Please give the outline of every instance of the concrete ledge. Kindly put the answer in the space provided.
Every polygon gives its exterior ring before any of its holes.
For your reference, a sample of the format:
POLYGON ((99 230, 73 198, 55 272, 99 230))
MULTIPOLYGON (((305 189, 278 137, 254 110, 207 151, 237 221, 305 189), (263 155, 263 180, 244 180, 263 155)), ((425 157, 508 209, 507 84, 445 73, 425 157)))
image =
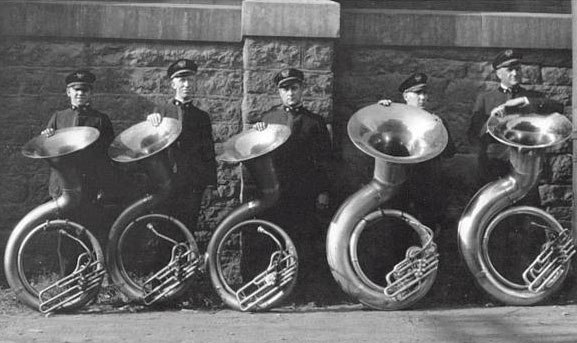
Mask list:
POLYGON ((156 39, 169 40, 238 42, 242 40, 241 31, 241 6, 203 5, 165 3, 142 3, 79 1, 35 1, 27 0, 21 1, 10 0, 0 2, 0 35, 5 36, 81 37, 86 38, 156 39))
POLYGON ((435 46, 476 47, 508 47, 546 49, 571 49, 572 45, 571 34, 571 15, 567 14, 472 12, 442 11, 392 10, 381 9, 377 10, 361 10, 350 9, 342 11, 341 27, 342 33, 342 43, 353 45, 435 46))
POLYGON ((340 4, 332 1, 323 0, 243 0, 242 30, 243 36, 268 36, 291 37, 324 38, 339 38, 340 12, 340 4))

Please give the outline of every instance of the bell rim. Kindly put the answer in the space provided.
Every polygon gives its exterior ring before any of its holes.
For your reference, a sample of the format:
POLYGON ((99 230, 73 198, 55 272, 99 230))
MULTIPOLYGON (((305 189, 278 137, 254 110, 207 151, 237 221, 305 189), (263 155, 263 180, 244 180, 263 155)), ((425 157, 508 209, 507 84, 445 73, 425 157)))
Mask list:
POLYGON ((177 140, 180 135, 182 128, 180 121, 174 118, 164 117, 159 125, 155 127, 146 120, 133 125, 124 130, 114 138, 107 151, 110 158, 115 161, 121 163, 128 163, 140 161, 157 154, 164 150, 177 140), (163 125, 175 130, 170 130, 164 137, 168 136, 169 137, 161 148, 152 152, 135 157, 124 158, 120 158, 120 156, 127 156, 120 153, 115 154, 116 151, 126 151, 125 147, 117 148, 122 145, 121 140, 125 137, 139 131, 144 132, 143 127, 159 128, 163 125))
POLYGON ((527 114, 518 113, 516 114, 509 114, 504 117, 493 116, 488 119, 487 124, 487 130, 491 136, 499 142, 511 147, 523 149, 542 149, 554 146, 562 143, 571 137, 573 127, 571 121, 565 116, 559 113, 555 112, 550 114, 545 115, 533 113, 527 114), (559 124, 566 126, 566 132, 559 135, 559 139, 547 143, 532 145, 522 144, 503 137, 500 133, 505 131, 500 131, 499 129, 519 118, 543 120, 546 118, 551 118, 555 119, 559 118, 559 124))
POLYGON ((355 112, 348 121, 347 130, 349 138, 358 149, 372 157, 394 163, 403 164, 412 164, 424 162, 434 158, 441 154, 448 144, 448 132, 439 117, 423 109, 409 105, 397 103, 393 103, 388 106, 377 104, 368 105, 355 112), (435 126, 441 129, 437 138, 436 147, 426 154, 415 156, 397 156, 386 154, 374 148, 362 137, 358 134, 357 123, 362 123, 362 117, 375 116, 375 112, 381 112, 379 119, 387 118, 394 113, 395 115, 412 112, 407 115, 418 115, 436 122, 435 126))
POLYGON ((280 124, 268 124, 264 131, 259 131, 253 128, 248 129, 236 134, 223 143, 223 153, 217 156, 217 160, 232 163, 236 163, 250 160, 262 156, 275 150, 287 141, 290 136, 291 132, 290 128, 286 125, 280 124), (275 130, 281 132, 281 135, 276 135, 281 138, 276 140, 265 149, 258 152, 258 154, 254 154, 243 156, 233 153, 238 150, 235 148, 236 142, 247 135, 265 131, 266 130, 275 130))
POLYGON ((41 134, 34 137, 22 146, 21 151, 22 155, 28 158, 39 159, 48 159, 66 156, 84 149, 97 141, 100 135, 100 131, 95 128, 87 126, 75 126, 55 130, 53 135, 47 136, 41 134), (66 134, 68 133, 76 133, 85 134, 90 136, 86 143, 78 146, 73 150, 67 151, 62 153, 51 155, 39 155, 34 147, 38 147, 47 144, 50 140, 54 140, 59 135, 66 134))

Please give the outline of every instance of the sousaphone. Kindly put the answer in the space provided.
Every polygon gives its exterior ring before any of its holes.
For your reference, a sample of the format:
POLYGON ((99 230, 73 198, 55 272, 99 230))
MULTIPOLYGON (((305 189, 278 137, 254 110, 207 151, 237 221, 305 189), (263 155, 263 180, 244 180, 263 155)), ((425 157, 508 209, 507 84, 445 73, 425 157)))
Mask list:
POLYGON ((141 165, 148 176, 150 187, 147 194, 129 205, 118 217, 111 228, 107 250, 107 265, 112 280, 130 300, 148 305, 174 298, 181 294, 193 281, 192 277, 199 269, 203 262, 192 232, 180 221, 167 213, 168 202, 173 193, 173 166, 169 156, 170 147, 180 135, 181 125, 177 119, 165 117, 157 127, 146 121, 134 125, 124 131, 115 138, 109 149, 109 154, 112 159, 120 163, 141 165))
POLYGON ((243 162, 256 182, 259 193, 259 197, 242 204, 225 217, 216 229, 208 245, 208 259, 212 284, 224 302, 231 308, 242 311, 262 311, 270 308, 281 302, 289 295, 295 285, 298 269, 298 259, 296 249, 292 241, 282 228, 272 222, 257 217, 266 210, 272 208, 279 199, 280 189, 271 153, 290 137, 290 130, 286 125, 269 124, 265 130, 261 131, 250 129, 232 137, 224 144, 223 153, 217 157, 221 161, 232 163, 243 162), (261 253, 258 258, 248 261, 248 254, 261 253))
POLYGON ((82 188, 81 176, 78 169, 80 161, 76 157, 99 138, 99 131, 91 127, 71 127, 57 130, 50 136, 39 135, 23 145, 22 154, 28 158, 44 160, 50 165, 52 172, 56 173, 61 182, 62 195, 35 208, 19 221, 13 230, 8 240, 4 257, 4 268, 8 283, 19 299, 27 305, 44 313, 59 311, 71 311, 82 307, 97 296, 105 272, 103 252, 97 239, 86 227, 69 219, 69 214, 81 204, 82 188), (61 248, 66 243, 66 252, 61 248))
POLYGON ((533 206, 514 206, 517 202, 524 198, 538 184, 544 149, 561 143, 570 137, 572 130, 572 125, 566 117, 557 113, 548 115, 530 114, 514 114, 501 117, 494 116, 489 119, 487 127, 490 134, 499 142, 509 147, 509 160, 511 164, 511 172, 505 177, 487 184, 475 194, 464 211, 459 222, 459 247, 466 264, 478 283, 485 291, 498 300, 508 305, 532 305, 544 300, 556 292, 561 286, 570 268, 570 259, 575 253, 571 229, 565 228, 550 214, 543 210, 533 206))
MULTIPOLYGON (((432 159, 443 151, 448 141, 448 134, 440 118, 416 107, 393 103, 389 107, 376 104, 362 108, 351 117, 348 123, 348 135, 357 148, 375 159, 373 178, 369 183, 347 199, 336 212, 329 227, 326 241, 327 257, 333 276, 345 292, 362 303, 375 309, 388 310, 402 309, 412 305, 426 294, 435 280, 438 266, 438 256, 432 230, 418 221, 415 217, 401 210, 388 208, 384 206, 397 192, 408 176, 407 170, 411 165, 432 159), (363 265, 360 257, 364 250, 359 247, 370 227, 383 231, 400 229, 397 222, 414 231, 418 237, 418 243, 407 248, 404 258, 389 271, 381 271, 387 277, 381 280, 369 273, 367 265, 363 265)), ((427 177, 422 174, 415 177, 427 177)))

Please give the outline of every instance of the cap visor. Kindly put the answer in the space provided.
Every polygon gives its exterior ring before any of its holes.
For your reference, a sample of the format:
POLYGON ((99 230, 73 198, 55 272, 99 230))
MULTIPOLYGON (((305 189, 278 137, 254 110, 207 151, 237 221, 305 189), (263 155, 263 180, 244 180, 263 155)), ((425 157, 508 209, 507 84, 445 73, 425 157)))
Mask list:
POLYGON ((519 59, 512 59, 503 62, 495 67, 495 69, 496 69, 513 66, 521 64, 519 59))
POLYGON ((171 79, 177 77, 182 77, 192 75, 194 74, 194 71, 192 70, 180 70, 174 73, 170 76, 171 79))
POLYGON ((426 88, 426 84, 417 84, 419 85, 415 85, 406 89, 403 93, 410 92, 417 92, 421 91, 426 88))
POLYGON ((68 84, 67 83, 67 87, 71 87, 77 89, 83 88, 87 89, 91 89, 92 88, 92 84, 84 82, 73 82, 68 84))
POLYGON ((284 79, 279 82, 278 85, 279 88, 282 87, 288 86, 292 84, 301 82, 303 81, 299 78, 295 77, 291 77, 284 79))

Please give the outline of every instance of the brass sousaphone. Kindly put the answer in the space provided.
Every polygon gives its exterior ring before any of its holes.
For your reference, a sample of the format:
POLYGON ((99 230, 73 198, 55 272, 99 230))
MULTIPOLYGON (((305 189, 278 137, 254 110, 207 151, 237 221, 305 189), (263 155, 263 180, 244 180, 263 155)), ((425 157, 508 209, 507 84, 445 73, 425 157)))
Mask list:
POLYGON ((448 140, 447 131, 438 117, 416 107, 393 103, 389 107, 376 104, 362 108, 351 117, 348 123, 348 134, 352 142, 363 152, 375 158, 374 175, 372 181, 347 199, 336 212, 329 227, 326 241, 327 257, 333 276, 345 292, 362 303, 375 309, 392 310, 405 308, 413 304, 425 295, 433 284, 437 273, 438 257, 432 231, 412 216, 400 210, 384 208, 382 205, 392 197, 407 178, 407 166, 426 161, 440 154, 444 149, 448 140), (418 234, 420 246, 412 246, 407 249, 405 259, 395 265, 394 269, 386 275, 386 284, 374 282, 359 263, 359 242, 366 228, 375 225, 380 229, 387 229, 386 225, 380 224, 392 218, 404 222, 418 234))
POLYGON ((107 266, 112 280, 130 300, 149 305, 179 296, 191 283, 193 276, 203 263, 195 240, 190 230, 182 222, 166 213, 167 203, 174 190, 173 181, 173 168, 168 151, 181 133, 181 123, 176 119, 165 117, 157 127, 146 121, 134 125, 117 136, 109 148, 109 154, 112 159, 120 163, 133 164, 140 164, 148 176, 151 187, 146 195, 130 204, 113 223, 109 236, 107 251, 107 266))
POLYGON ((242 311, 262 311, 270 308, 279 303, 289 295, 296 281, 298 260, 295 246, 288 235, 278 225, 267 220, 259 219, 258 216, 275 205, 280 195, 280 189, 271 153, 290 137, 290 130, 286 125, 270 124, 262 131, 251 129, 231 137, 224 145, 222 154, 217 157, 221 161, 231 163, 244 163, 255 181, 259 192, 259 197, 242 204, 225 217, 216 229, 209 243, 207 250, 211 281, 218 294, 229 307, 242 311), (245 254, 250 253, 242 246, 250 243, 254 250, 270 253, 262 263, 264 270, 249 276, 241 274, 242 265, 247 263, 245 254))
MULTIPOLYGON (((561 143, 570 137, 572 126, 569 120, 561 114, 555 113, 549 115, 527 114, 514 114, 501 117, 494 116, 489 119, 487 127, 490 134, 499 142, 509 147, 509 160, 512 167, 509 175, 486 185, 475 194, 461 216, 458 230, 460 251, 469 269, 480 286, 493 297, 507 305, 530 305, 538 303, 550 296, 560 288, 570 268, 570 259, 575 253, 571 229, 566 229, 549 213, 533 206, 513 206, 538 184, 544 149, 561 143), (498 264, 499 255, 516 250, 516 246, 537 234, 541 236, 532 239, 534 244, 525 248, 534 250, 529 262, 521 261, 522 256, 516 256, 518 260, 508 261, 498 264), (509 265, 518 266, 519 270, 513 272, 506 270, 509 265), (507 244, 504 249, 492 248, 500 242, 507 244), (516 239, 505 240, 512 236, 516 239)), ((523 255, 531 255, 531 251, 522 251, 523 255)))
POLYGON ((22 153, 28 158, 45 160, 60 180, 62 192, 60 196, 35 208, 19 221, 13 230, 8 240, 4 257, 4 268, 8 283, 19 299, 27 305, 44 313, 59 311, 72 311, 80 308, 97 296, 105 272, 103 252, 96 237, 84 226, 66 218, 81 204, 82 190, 81 174, 78 169, 79 165, 78 155, 99 138, 99 131, 91 127, 71 127, 57 130, 49 137, 42 135, 35 137, 23 146, 22 153), (61 253, 66 253, 71 270, 63 265, 64 260, 61 253), (68 251, 63 252, 61 247, 66 240, 68 251))

